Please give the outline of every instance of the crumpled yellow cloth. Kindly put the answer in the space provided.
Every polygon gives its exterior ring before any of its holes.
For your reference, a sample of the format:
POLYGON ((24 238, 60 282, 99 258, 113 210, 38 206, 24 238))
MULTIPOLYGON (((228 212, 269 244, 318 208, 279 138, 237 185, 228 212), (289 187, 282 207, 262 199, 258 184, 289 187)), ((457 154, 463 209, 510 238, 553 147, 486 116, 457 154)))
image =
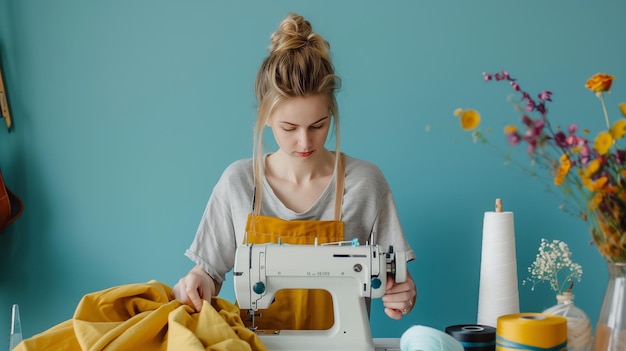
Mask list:
POLYGON ((154 281, 148 283, 124 285, 85 295, 79 303, 72 319, 61 323, 20 343, 15 350, 20 351, 42 350, 51 351, 97 350, 118 351, 128 350, 191 351, 201 350, 260 351, 266 350, 257 335, 245 327, 240 317, 238 307, 224 299, 213 297, 211 302, 205 301, 201 312, 195 312, 192 308, 174 300, 170 301, 171 288, 164 284, 154 281))

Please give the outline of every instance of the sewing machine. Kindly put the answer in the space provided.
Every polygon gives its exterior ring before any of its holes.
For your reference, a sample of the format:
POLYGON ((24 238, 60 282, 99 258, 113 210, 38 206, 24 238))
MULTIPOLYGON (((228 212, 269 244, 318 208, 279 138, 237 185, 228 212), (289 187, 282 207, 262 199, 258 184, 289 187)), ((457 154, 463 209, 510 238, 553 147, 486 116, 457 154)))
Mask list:
POLYGON ((405 282, 407 275, 405 252, 394 252, 392 246, 386 253, 378 246, 362 245, 291 245, 269 244, 244 245, 239 247, 236 254, 234 269, 234 287, 237 301, 241 309, 249 309, 254 317, 254 311, 270 307, 276 292, 283 289, 323 289, 330 293, 333 301, 334 323, 329 330, 291 330, 265 331, 257 330, 257 334, 269 351, 280 350, 353 350, 364 351, 385 350, 387 346, 377 348, 371 334, 365 298, 381 298, 385 292, 387 276, 393 277, 396 282, 405 282))

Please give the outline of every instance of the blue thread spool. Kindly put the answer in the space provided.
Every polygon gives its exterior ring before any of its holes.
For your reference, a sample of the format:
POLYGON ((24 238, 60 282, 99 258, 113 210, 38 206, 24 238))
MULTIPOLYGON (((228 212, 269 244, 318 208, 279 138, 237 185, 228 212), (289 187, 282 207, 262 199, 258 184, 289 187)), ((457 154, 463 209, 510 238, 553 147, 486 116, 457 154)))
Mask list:
POLYGON ((445 332, 453 337, 463 345, 465 351, 494 351, 495 349, 496 329, 492 327, 483 325, 454 325, 446 328, 445 332))

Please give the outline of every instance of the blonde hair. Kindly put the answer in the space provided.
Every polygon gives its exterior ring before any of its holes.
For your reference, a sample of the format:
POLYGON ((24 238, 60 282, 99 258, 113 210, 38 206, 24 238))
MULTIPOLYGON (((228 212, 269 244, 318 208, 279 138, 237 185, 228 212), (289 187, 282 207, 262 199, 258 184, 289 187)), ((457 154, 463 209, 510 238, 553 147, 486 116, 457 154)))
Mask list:
POLYGON ((270 53, 264 60, 257 74, 254 88, 258 103, 257 120, 255 125, 253 157, 255 189, 255 204, 254 213, 258 216, 260 209, 262 183, 263 161, 262 137, 263 130, 273 111, 280 103, 289 98, 319 95, 326 97, 334 127, 336 142, 335 172, 337 171, 340 152, 340 141, 338 111, 335 92, 340 87, 340 79, 335 75, 330 56, 330 45, 324 38, 313 32, 311 24, 301 16, 290 12, 281 22, 276 32, 271 35, 270 53))

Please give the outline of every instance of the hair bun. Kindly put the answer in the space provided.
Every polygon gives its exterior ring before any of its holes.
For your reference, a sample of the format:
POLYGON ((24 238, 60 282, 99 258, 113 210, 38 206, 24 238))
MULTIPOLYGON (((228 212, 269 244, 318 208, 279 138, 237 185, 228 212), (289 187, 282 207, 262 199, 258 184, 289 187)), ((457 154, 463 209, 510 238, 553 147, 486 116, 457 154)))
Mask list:
POLYGON ((329 51, 329 44, 320 36, 313 32, 311 23, 299 15, 294 13, 289 13, 282 21, 279 26, 278 30, 271 35, 271 44, 269 48, 271 54, 279 53, 285 51, 294 50, 309 46, 316 48, 326 56, 329 51))

